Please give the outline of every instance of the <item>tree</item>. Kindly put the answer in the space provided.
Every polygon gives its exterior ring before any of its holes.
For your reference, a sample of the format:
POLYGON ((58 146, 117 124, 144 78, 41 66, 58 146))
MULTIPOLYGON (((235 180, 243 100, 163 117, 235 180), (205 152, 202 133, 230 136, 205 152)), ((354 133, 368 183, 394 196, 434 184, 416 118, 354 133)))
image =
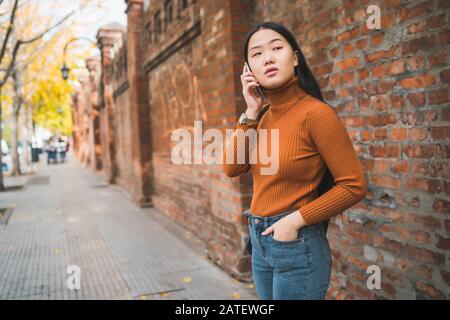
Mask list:
MULTIPOLYGON (((8 1, 0 0, 0 9, 4 10, 0 15, 0 29, 6 30, 0 33, 0 73, 0 97, 2 96, 2 90, 11 76, 13 80, 14 96, 12 106, 15 125, 12 133, 12 150, 14 162, 15 169, 15 173, 20 173, 17 152, 17 134, 18 116, 25 99, 23 88, 23 73, 27 66, 27 58, 35 56, 50 42, 44 36, 57 34, 58 29, 61 29, 62 25, 68 21, 71 16, 85 8, 90 1, 86 0, 80 0, 80 7, 71 11, 59 18, 49 17, 37 16, 37 12, 43 12, 36 9, 39 3, 39 0, 30 0, 26 1, 12 0, 8 1), (29 49, 27 53, 23 48, 29 49), (44 24, 40 21, 47 21, 44 24)), ((4 99, 0 99, 0 142, 2 138, 2 103, 4 99)), ((3 177, 2 169, 0 172, 0 191, 4 190, 3 177)), ((0 165, 2 159, 0 151, 0 165)), ((53 0, 53 5, 57 2, 53 0)))

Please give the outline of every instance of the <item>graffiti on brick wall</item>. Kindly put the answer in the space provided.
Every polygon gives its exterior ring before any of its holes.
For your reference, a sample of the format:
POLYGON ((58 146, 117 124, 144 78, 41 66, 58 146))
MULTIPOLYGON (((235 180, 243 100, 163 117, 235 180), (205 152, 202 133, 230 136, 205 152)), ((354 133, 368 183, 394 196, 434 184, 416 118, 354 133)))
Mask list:
POLYGON ((177 65, 170 74, 167 81, 159 82, 160 87, 156 90, 152 90, 152 94, 153 98, 152 105, 156 107, 162 119, 163 133, 164 137, 170 137, 173 130, 180 128, 185 128, 193 131, 193 121, 198 120, 207 121, 207 115, 201 93, 198 77, 193 75, 187 64, 182 63, 177 65))

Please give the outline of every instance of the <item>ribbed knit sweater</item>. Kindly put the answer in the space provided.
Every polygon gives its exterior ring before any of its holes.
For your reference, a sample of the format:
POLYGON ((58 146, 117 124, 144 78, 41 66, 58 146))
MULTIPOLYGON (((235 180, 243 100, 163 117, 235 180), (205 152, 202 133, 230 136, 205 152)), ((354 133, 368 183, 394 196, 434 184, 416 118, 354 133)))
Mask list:
POLYGON ((299 87, 297 75, 286 83, 275 89, 264 89, 270 101, 270 107, 257 124, 236 124, 234 134, 238 128, 244 131, 252 128, 258 131, 257 139, 260 139, 259 129, 267 129, 267 138, 268 156, 271 156, 270 129, 279 129, 279 168, 275 174, 261 175, 261 168, 270 166, 259 161, 259 155, 257 163, 250 163, 248 156, 249 152, 249 139, 233 139, 223 147, 223 170, 228 177, 236 177, 251 170, 253 181, 253 195, 250 209, 252 214, 260 216, 271 216, 287 211, 298 209, 306 224, 309 225, 324 221, 342 212, 362 200, 366 195, 368 188, 362 167, 346 130, 333 108, 308 94, 299 87), (317 188, 326 171, 327 165, 336 184, 318 198, 317 188), (240 165, 236 160, 230 164, 226 164, 226 155, 234 151, 235 158, 239 149, 246 153, 246 162, 240 165))

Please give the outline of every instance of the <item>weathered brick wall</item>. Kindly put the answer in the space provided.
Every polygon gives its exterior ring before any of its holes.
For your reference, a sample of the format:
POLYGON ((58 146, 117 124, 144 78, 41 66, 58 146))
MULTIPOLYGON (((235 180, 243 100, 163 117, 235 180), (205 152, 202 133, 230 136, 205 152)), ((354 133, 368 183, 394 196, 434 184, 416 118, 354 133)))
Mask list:
POLYGON ((154 17, 158 10, 164 11, 162 1, 153 1, 144 16, 147 38, 147 48, 144 68, 147 72, 153 148, 154 184, 153 204, 205 241, 209 256, 218 264, 238 278, 250 278, 250 257, 244 254, 244 244, 247 230, 242 215, 244 199, 249 203, 249 184, 251 177, 231 179, 224 175, 220 165, 192 164, 174 165, 171 160, 171 134, 174 129, 185 128, 193 132, 194 120, 202 120, 203 131, 209 128, 222 128, 234 126, 237 113, 244 110, 238 87, 240 54, 238 42, 233 38, 242 38, 243 32, 248 26, 236 23, 231 18, 231 13, 237 14, 241 8, 238 1, 198 1, 194 4, 190 0, 187 9, 178 10, 177 2, 172 21, 166 28, 163 20, 161 32, 155 32, 154 17), (247 195, 243 196, 243 190, 247 195))
POLYGON ((130 106, 129 87, 127 69, 127 62, 126 39, 124 34, 122 38, 118 39, 112 52, 112 68, 111 72, 112 76, 112 88, 114 103, 114 122, 115 150, 116 154, 115 158, 117 163, 116 183, 120 185, 126 190, 134 190, 134 183, 136 179, 134 174, 132 162, 132 136, 131 132, 132 124, 130 112, 130 106))
POLYGON ((87 104, 87 99, 86 94, 87 92, 86 83, 88 79, 84 78, 85 79, 79 79, 80 85, 75 91, 72 97, 72 108, 73 130, 73 145, 74 153, 75 157, 81 161, 82 163, 89 164, 90 155, 89 154, 89 119, 87 119, 87 112, 86 108, 87 104))
POLYGON ((283 21, 295 34, 324 92, 328 103, 337 108, 366 170, 370 185, 370 192, 365 200, 334 219, 329 234, 334 256, 332 287, 328 296, 338 298, 448 298, 450 281, 449 266, 449 165, 449 127, 448 86, 450 70, 448 66, 449 50, 449 1, 376 1, 381 10, 381 30, 369 30, 366 25, 368 1, 319 2, 313 1, 299 1, 284 7, 276 1, 266 1, 257 6, 259 20, 283 21), (370 265, 378 265, 381 269, 382 290, 367 290, 365 269, 370 265))
POLYGON ((79 86, 77 87, 73 96, 73 126, 74 130, 73 135, 73 146, 75 157, 82 163, 94 170, 101 170, 101 156, 99 147, 100 143, 99 135, 98 102, 98 89, 97 87, 100 70, 100 61, 96 58, 90 58, 86 60, 86 65, 88 72, 84 76, 79 79, 79 86))
POLYGON ((135 178, 134 188, 130 189, 133 197, 134 202, 141 206, 151 206, 152 202, 151 195, 153 191, 152 142, 150 125, 150 112, 148 102, 147 83, 146 74, 144 68, 144 55, 145 39, 143 19, 143 0, 127 0, 127 40, 126 44, 127 58, 127 67, 128 73, 131 132, 132 141, 131 148, 131 158, 128 160, 131 162, 135 178))
POLYGON ((116 138, 116 120, 114 116, 116 112, 116 107, 114 99, 114 94, 113 81, 114 77, 113 70, 113 60, 117 48, 122 46, 122 41, 125 30, 123 26, 111 24, 100 28, 97 34, 97 39, 98 45, 101 51, 101 60, 102 72, 100 82, 100 100, 99 104, 100 138, 100 142, 102 153, 102 173, 109 183, 116 183, 118 171, 117 161, 116 138))
POLYGON ((89 72, 89 76, 88 91, 87 89, 89 105, 85 115, 86 122, 88 122, 89 134, 87 138, 89 142, 90 147, 88 165, 94 170, 102 170, 102 163, 101 144, 100 137, 99 114, 98 110, 99 106, 99 80, 101 76, 101 70, 100 59, 96 57, 93 57, 86 60, 86 65, 89 72))
POLYGON ((204 120, 203 127, 234 126, 236 116, 243 108, 239 77, 242 61, 240 50, 242 37, 252 23, 267 20, 280 21, 294 32, 324 92, 328 103, 337 108, 366 170, 371 192, 365 200, 334 219, 329 234, 333 249, 334 266, 329 298, 441 298, 448 295, 449 276, 448 203, 448 103, 448 1, 378 2, 382 16, 380 30, 369 30, 366 25, 368 1, 325 2, 305 1, 288 2, 280 1, 198 1, 196 5, 191 5, 179 19, 165 27, 162 1, 155 1, 147 14, 149 18, 147 65, 152 119, 152 136, 155 142, 153 151, 155 170, 155 205, 163 210, 207 241, 213 258, 227 270, 242 266, 237 273, 245 274, 246 260, 240 255, 242 234, 239 224, 241 211, 249 205, 249 176, 232 179, 225 178, 211 166, 193 165, 174 166, 170 161, 170 132, 175 128, 192 126, 194 119, 204 120), (382 290, 368 290, 366 268, 374 263, 382 270, 382 290), (196 12, 200 12, 201 29, 199 35, 185 41, 175 50, 176 40, 195 23, 196 12), (151 33, 151 23, 158 8, 161 12, 162 26, 160 34, 151 33))
MULTIPOLYGON (((352 140, 363 165, 370 185, 366 199, 333 219, 328 232, 333 254, 333 273, 328 298, 342 299, 363 298, 449 298, 450 273, 449 260, 449 139, 449 2, 444 0, 424 1, 407 1, 388 0, 375 2, 381 9, 381 30, 369 30, 366 26, 368 1, 226 1, 190 0, 186 9, 179 9, 180 1, 173 1, 172 21, 166 23, 164 1, 151 1, 150 7, 142 14, 143 0, 129 0, 127 47, 128 78, 129 88, 115 95, 115 133, 112 140, 119 154, 117 161, 119 168, 124 168, 131 152, 125 146, 127 139, 140 142, 132 145, 131 156, 134 175, 141 178, 133 184, 132 193, 149 202, 205 241, 209 256, 226 271, 241 279, 250 278, 250 257, 243 252, 248 230, 242 212, 249 207, 252 193, 252 180, 250 174, 234 178, 225 177, 220 165, 192 164, 175 165, 171 160, 171 133, 178 128, 193 130, 194 120, 202 120, 203 133, 207 128, 233 128, 239 115, 245 108, 240 79, 242 64, 241 49, 244 35, 253 24, 269 20, 280 22, 295 34, 311 68, 319 81, 327 102, 337 110, 352 140), (368 265, 378 265, 381 271, 381 289, 369 290, 366 285, 368 265), (154 16, 159 10, 161 22, 159 31, 154 16)), ((108 141, 108 119, 105 113, 101 124, 104 140, 108 141)), ((119 176, 133 176, 118 169, 119 176)), ((102 158, 109 162, 106 150, 102 158)))

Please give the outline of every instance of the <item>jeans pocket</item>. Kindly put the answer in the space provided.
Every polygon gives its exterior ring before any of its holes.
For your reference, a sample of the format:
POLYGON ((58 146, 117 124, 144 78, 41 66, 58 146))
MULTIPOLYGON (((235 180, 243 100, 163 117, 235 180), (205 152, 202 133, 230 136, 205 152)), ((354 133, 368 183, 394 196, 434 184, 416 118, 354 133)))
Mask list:
POLYGON ((296 239, 287 241, 281 241, 274 238, 274 233, 273 231, 270 235, 270 237, 274 243, 282 245, 288 245, 302 243, 304 242, 304 236, 302 231, 301 233, 302 228, 297 230, 297 235, 296 239))

